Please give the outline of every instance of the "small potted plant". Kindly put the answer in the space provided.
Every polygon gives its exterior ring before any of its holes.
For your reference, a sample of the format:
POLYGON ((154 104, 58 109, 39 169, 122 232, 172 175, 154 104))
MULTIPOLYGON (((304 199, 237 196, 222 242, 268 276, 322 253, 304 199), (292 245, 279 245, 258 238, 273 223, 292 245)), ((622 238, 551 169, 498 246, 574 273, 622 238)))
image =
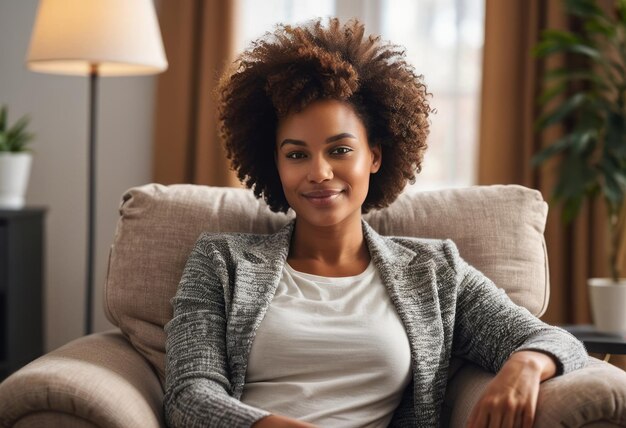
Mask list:
POLYGON ((8 125, 8 110, 6 106, 2 106, 0 110, 0 208, 5 209, 21 209, 24 205, 24 198, 28 182, 32 160, 32 154, 28 148, 28 144, 33 138, 33 134, 27 132, 27 128, 29 121, 28 117, 24 116, 18 120, 11 126, 8 125))
POLYGON ((565 11, 579 22, 581 31, 546 30, 534 51, 535 56, 543 58, 557 54, 564 54, 568 60, 566 65, 557 66, 545 74, 546 88, 538 99, 544 110, 537 122, 537 130, 543 130, 559 123, 564 124, 565 134, 534 156, 533 165, 538 166, 554 156, 559 158, 557 182, 553 191, 553 199, 562 203, 564 219, 567 223, 577 215, 583 202, 601 196, 605 202, 610 240, 608 259, 611 278, 588 278, 593 320, 598 331, 626 334, 626 282, 620 271, 626 237, 626 6, 626 0, 615 0, 611 11, 604 11, 595 0, 565 0, 565 11))

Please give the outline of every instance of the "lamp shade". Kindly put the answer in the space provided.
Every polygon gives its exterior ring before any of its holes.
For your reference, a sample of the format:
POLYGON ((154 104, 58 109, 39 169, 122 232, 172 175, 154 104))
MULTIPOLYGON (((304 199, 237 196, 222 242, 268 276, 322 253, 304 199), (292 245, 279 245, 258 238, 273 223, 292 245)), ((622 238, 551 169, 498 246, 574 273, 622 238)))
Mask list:
POLYGON ((157 19, 152 0, 41 0, 38 9, 27 57, 27 66, 31 71, 62 74, 88 75, 93 65, 97 66, 99 76, 106 76, 152 74, 168 69, 157 19))

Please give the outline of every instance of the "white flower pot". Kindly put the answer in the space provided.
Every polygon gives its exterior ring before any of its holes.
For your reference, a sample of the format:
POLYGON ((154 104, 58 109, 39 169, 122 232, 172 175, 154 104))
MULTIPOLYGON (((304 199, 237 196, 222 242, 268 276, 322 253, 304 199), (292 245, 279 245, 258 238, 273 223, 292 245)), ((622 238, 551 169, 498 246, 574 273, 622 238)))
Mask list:
POLYGON ((25 195, 29 179, 32 156, 30 152, 20 152, 16 153, 6 152, 0 152, 0 208, 5 209, 22 209, 25 203, 25 195))
POLYGON ((622 278, 618 283, 614 283, 611 278, 592 278, 588 280, 591 303, 592 315, 594 322, 597 331, 611 334, 626 335, 626 279, 622 278))

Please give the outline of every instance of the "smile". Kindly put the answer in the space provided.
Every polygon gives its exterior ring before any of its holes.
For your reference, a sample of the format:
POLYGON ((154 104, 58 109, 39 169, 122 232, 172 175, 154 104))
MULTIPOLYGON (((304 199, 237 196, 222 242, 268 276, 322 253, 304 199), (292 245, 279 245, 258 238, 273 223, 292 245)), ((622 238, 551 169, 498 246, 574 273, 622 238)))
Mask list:
POLYGON ((317 191, 308 192, 301 195, 314 205, 319 206, 326 206, 331 204, 340 196, 343 191, 337 190, 323 190, 317 191))

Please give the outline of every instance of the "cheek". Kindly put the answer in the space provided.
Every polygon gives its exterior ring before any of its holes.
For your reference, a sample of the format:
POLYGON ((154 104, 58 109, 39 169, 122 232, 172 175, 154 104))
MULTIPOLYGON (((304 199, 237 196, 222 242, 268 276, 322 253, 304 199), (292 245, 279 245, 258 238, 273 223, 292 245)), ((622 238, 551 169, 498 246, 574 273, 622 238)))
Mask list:
POLYGON ((369 183, 370 172, 371 162, 370 158, 366 156, 362 156, 355 162, 351 166, 347 172, 353 179, 357 180, 360 185, 368 185, 369 183))
POLYGON ((282 162, 277 162, 277 167, 279 176, 284 190, 287 191, 293 184, 296 179, 296 172, 294 168, 285 166, 282 162))

